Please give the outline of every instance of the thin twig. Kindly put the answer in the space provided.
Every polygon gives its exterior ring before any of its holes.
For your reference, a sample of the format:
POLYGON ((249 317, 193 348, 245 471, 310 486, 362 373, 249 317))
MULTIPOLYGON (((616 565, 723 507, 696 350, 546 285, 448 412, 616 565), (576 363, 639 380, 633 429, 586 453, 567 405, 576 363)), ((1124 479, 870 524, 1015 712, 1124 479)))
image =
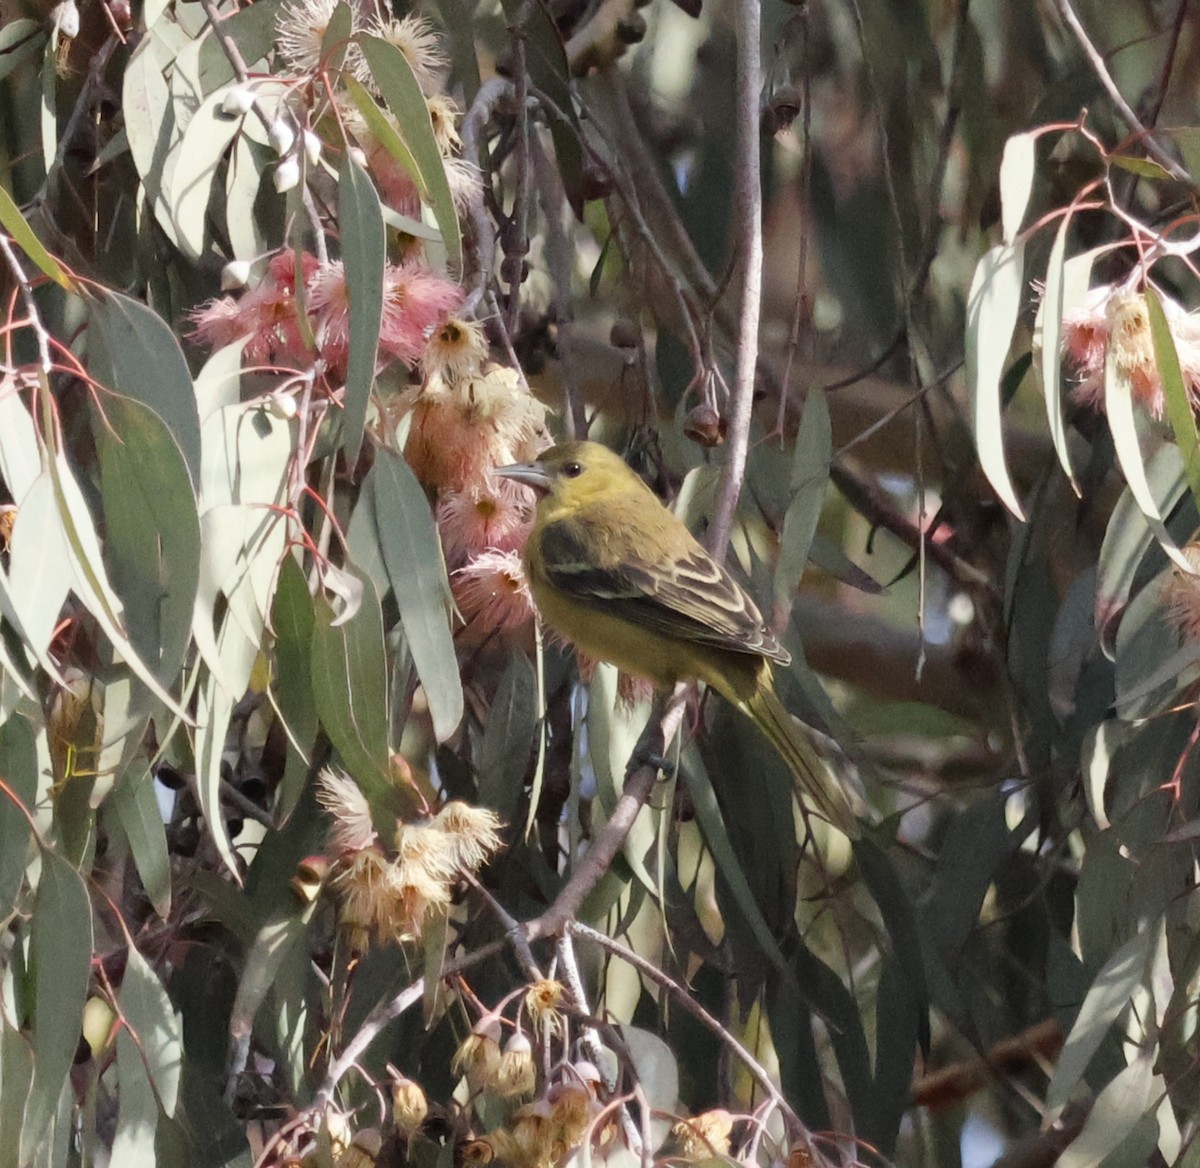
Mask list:
POLYGON ((591 927, 574 920, 567 924, 567 932, 590 942, 623 960, 641 974, 667 991, 682 1008, 720 1039, 743 1063, 773 1103, 779 1108, 791 1130, 805 1138, 808 1132, 802 1122, 767 1072, 748 1049, 716 1018, 697 1002, 679 983, 622 943, 591 927))
MULTIPOLYGON (((557 953, 565 986, 572 1006, 581 1017, 590 1017, 591 1013, 579 970, 570 933, 565 933, 558 939, 557 953)), ((633 1122, 627 1107, 622 1102, 619 1113, 622 1127, 628 1146, 635 1154, 648 1155, 650 1150, 633 1122)), ((590 1024, 583 1027, 580 1040, 597 1069, 605 1068, 604 1050, 597 1029, 590 1024)), ((615 1092, 616 1082, 605 1082, 610 1094, 615 1092)))
POLYGON ((519 319, 520 294, 528 244, 527 225, 531 184, 529 146, 530 136, 529 111, 527 103, 529 80, 526 65, 526 44, 524 35, 519 27, 512 30, 514 57, 514 95, 516 108, 515 125, 515 177, 512 210, 503 236, 504 252, 502 274, 508 285, 505 321, 508 334, 515 334, 519 319))
POLYGON ((0 249, 9 268, 20 289, 29 317, 28 323, 35 333, 41 371, 47 379, 53 368, 50 352, 50 336, 42 320, 35 301, 32 286, 13 250, 8 236, 0 233, 0 249))
MULTIPOLYGON (((558 936, 577 915, 585 899, 608 870, 656 783, 658 774, 658 766, 648 763, 636 768, 627 776, 621 796, 604 827, 593 840, 589 849, 550 907, 539 917, 527 924, 526 935, 532 941, 541 938, 558 936)), ((668 700, 657 730, 664 748, 678 731, 685 709, 686 685, 680 684, 668 700)))
MULTIPOLYGON (((240 86, 251 82, 248 67, 236 42, 223 28, 223 20, 215 0, 200 0, 201 6, 210 22, 214 37, 224 53, 240 86)), ((306 183, 302 195, 302 202, 314 236, 314 246, 317 258, 323 264, 329 262, 324 233, 316 207, 306 183)), ((268 134, 275 122, 256 94, 252 94, 251 107, 268 134)), ((299 150, 303 129, 296 123, 296 142, 292 149, 299 150)))
POLYGON ((1063 21, 1076 39, 1088 62, 1128 129, 1142 141, 1148 154, 1175 179, 1193 190, 1200 189, 1195 179, 1174 159, 1162 147, 1121 93, 1109 71, 1103 57, 1089 38, 1070 0, 1054 0, 1055 7, 1063 21))
MULTIPOLYGON (((464 270, 464 283, 469 289, 463 311, 473 311, 483 299, 492 279, 495 253, 495 234, 493 225, 487 214, 481 190, 472 194, 466 209, 472 245, 466 253, 473 266, 464 270)), ((489 79, 481 85, 461 122, 462 157, 480 167, 481 174, 488 175, 482 150, 482 135, 498 104, 512 96, 512 84, 505 78, 497 76, 489 79)))
POLYGON ((761 15, 760 0, 739 0, 736 10, 737 52, 737 128, 738 134, 736 203, 740 237, 742 289, 735 382, 727 430, 728 453, 709 537, 709 549, 717 560, 723 559, 728 543, 745 472, 758 353, 758 334, 761 306, 763 256, 761 175, 760 171, 761 15))

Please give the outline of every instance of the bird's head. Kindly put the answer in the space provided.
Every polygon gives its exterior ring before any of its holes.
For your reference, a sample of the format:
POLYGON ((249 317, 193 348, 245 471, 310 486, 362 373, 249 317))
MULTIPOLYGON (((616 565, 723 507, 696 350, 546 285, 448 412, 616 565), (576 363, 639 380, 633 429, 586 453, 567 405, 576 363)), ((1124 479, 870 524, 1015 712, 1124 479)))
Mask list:
POLYGON ((573 510, 598 498, 612 497, 616 493, 627 493, 631 488, 649 492, 640 479, 616 453, 595 442, 578 441, 559 444, 544 452, 537 461, 496 468, 493 473, 530 486, 542 496, 542 507, 556 512, 573 510))

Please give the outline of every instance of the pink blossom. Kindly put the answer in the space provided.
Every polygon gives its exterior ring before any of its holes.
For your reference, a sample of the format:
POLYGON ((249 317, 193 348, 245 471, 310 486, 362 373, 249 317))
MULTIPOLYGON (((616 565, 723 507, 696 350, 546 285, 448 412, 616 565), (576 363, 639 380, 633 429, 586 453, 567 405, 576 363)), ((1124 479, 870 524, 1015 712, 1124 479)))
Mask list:
POLYGON ((451 588, 460 610, 467 621, 481 626, 489 632, 502 632, 517 629, 533 621, 534 606, 519 554, 514 551, 486 550, 451 575, 451 588))
POLYGON ((443 491, 438 499, 436 518, 447 560, 453 567, 463 564, 474 554, 487 550, 518 551, 523 547, 532 518, 533 494, 529 487, 488 474, 481 482, 459 491, 443 491))
MULTIPOLYGON (((1082 307, 1064 314, 1062 322, 1062 348, 1080 378, 1074 394, 1079 401, 1097 410, 1103 410, 1105 369, 1110 349, 1118 371, 1128 380, 1134 400, 1156 419, 1163 416, 1165 401, 1150 329, 1148 308, 1143 292, 1102 284, 1090 290, 1082 307)), ((1200 404, 1200 319, 1185 312, 1173 299, 1159 293, 1176 348, 1186 388, 1194 408, 1200 404)))
MULTIPOLYGON (((296 252, 289 250, 278 253, 270 261, 265 274, 257 286, 237 299, 226 297, 210 301, 192 314, 193 338, 214 349, 244 338, 248 339, 243 353, 249 363, 257 365, 268 364, 304 368, 312 364, 312 354, 305 345, 298 322, 295 295, 296 252)), ((307 253, 300 253, 301 272, 307 285, 319 266, 316 258, 307 253)))
POLYGON ((395 267, 390 265, 385 272, 383 318, 379 342, 380 350, 410 366, 415 365, 422 355, 430 335, 462 301, 463 293, 459 286, 410 261, 395 267))

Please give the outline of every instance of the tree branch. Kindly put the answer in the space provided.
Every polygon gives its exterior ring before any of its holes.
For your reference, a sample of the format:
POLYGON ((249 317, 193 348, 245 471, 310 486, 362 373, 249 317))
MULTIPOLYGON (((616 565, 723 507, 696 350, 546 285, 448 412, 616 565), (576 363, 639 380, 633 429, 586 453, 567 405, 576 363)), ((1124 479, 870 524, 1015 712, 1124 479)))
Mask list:
POLYGON ((738 327, 736 371, 727 431, 728 453, 708 541, 713 556, 720 562, 727 548, 745 472, 758 353, 758 334, 761 308, 763 257, 760 140, 761 46, 761 10, 759 0, 738 0, 736 15, 737 43, 737 129, 738 135, 736 219, 739 224, 742 290, 738 327))

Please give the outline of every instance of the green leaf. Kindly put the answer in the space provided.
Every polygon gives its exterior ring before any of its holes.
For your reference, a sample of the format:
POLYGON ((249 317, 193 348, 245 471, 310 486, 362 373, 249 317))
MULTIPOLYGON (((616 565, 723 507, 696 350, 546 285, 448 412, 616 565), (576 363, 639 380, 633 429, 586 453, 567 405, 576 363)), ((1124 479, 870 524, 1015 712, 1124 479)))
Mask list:
POLYGON ((988 251, 977 264, 968 299, 966 334, 966 375, 971 407, 973 433, 982 468, 998 496, 1019 520, 1025 517, 1008 472, 1003 443, 1001 380, 1024 293, 1024 244, 998 246, 988 251))
POLYGON ((1069 209, 1059 225, 1047 264, 1044 291, 1034 335, 1041 347, 1040 370, 1049 429, 1058 459, 1076 495, 1081 495, 1071 461, 1064 416, 1062 386, 1062 353, 1061 338, 1063 314, 1069 303, 1072 307, 1086 295, 1094 253, 1090 252, 1069 262, 1065 261, 1065 247, 1072 216, 1069 209))
POLYGON ((804 571, 825 499, 829 476, 829 466, 832 455, 832 429, 827 400, 820 388, 814 387, 808 391, 794 451, 791 486, 794 493, 784 517, 779 557, 775 572, 775 595, 777 603, 789 606, 804 571))
POLYGON ((45 847, 42 851, 42 868, 31 920, 31 962, 34 978, 34 1038, 35 1074, 21 1137, 22 1149, 32 1149, 41 1138, 57 1108, 61 1089, 72 1065, 81 1033, 82 1013, 88 987, 93 940, 91 909, 87 891, 77 871, 57 853, 45 847))
POLYGON ((869 1116, 855 1115, 855 1133, 888 1158, 893 1157, 901 1123, 910 1102, 912 1077, 918 1047, 928 1043, 928 1036, 921 1033, 924 1004, 919 998, 908 972, 894 956, 884 955, 879 979, 876 1007, 876 1053, 873 1090, 869 1116))
MULTIPOLYGON (((25 1110, 33 1079, 33 1054, 28 1039, 10 1024, 6 1015, 0 1011, 0 1131, 7 1133, 20 1133, 24 1127, 25 1110)), ((0 1168, 23 1168, 20 1152, 21 1140, 17 1138, 0 1139, 0 1168)))
POLYGON ((347 150, 339 173, 338 186, 338 211, 349 318, 349 351, 346 375, 342 438, 342 446, 348 465, 354 466, 359 454, 376 367, 378 343, 383 313, 383 289, 386 240, 379 199, 371 179, 347 150))
POLYGON ((514 653, 501 680, 487 718, 479 758, 478 803, 494 810, 506 822, 513 822, 520 800, 537 726, 536 681, 532 667, 523 653, 514 653))
POLYGON ((104 289, 88 298, 90 322, 91 370, 96 377, 111 388, 150 407, 166 425, 182 453, 193 486, 199 482, 201 462, 200 422, 192 378, 178 341, 166 322, 148 306, 114 291, 104 289))
POLYGON ((1130 492, 1162 548, 1173 561, 1190 574, 1193 570, 1166 528, 1163 516, 1148 482, 1141 450, 1130 379, 1116 359, 1115 347, 1110 345, 1107 352, 1104 382, 1104 405, 1119 464, 1130 492))
POLYGON ((445 244, 449 268, 452 273, 462 271, 462 240, 457 215, 442 159, 434 134, 427 104, 406 57, 397 47, 379 37, 360 35, 359 41, 380 93, 399 124, 399 131, 418 170, 417 180, 423 196, 430 202, 445 244))
POLYGON ((126 1023, 116 1034, 116 1065, 121 1085, 113 1148, 113 1164, 143 1163, 138 1156, 154 1152, 154 1135, 158 1126, 158 1114, 175 1115, 184 1051, 179 1021, 162 984, 142 955, 131 945, 127 951, 124 979, 117 1000, 126 1023))
POLYGON ((31 414, 10 380, 0 381, 0 473, 14 502, 20 505, 26 492, 42 472, 41 448, 31 414))
POLYGON ((395 453, 381 447, 364 490, 371 489, 381 549, 417 673, 426 694, 437 741, 445 741, 457 728, 463 713, 463 692, 450 627, 452 600, 441 545, 426 495, 406 462, 395 453))
POLYGON ((1147 961, 1160 934, 1160 924, 1145 923, 1132 938, 1113 953, 1091 985, 1064 1045, 1047 1091, 1047 1107, 1055 1113, 1064 1106, 1117 1017, 1129 1006, 1131 995, 1144 976, 1147 961))
POLYGON ((71 585, 70 574, 62 569, 67 554, 52 477, 48 472, 39 476, 24 493, 12 532, 9 571, 4 597, 10 618, 18 625, 25 649, 33 655, 51 677, 61 680, 61 675, 48 650, 71 585))
POLYGON ((179 447, 158 415, 139 401, 117 395, 105 397, 103 418, 93 418, 93 431, 100 463, 100 487, 106 521, 105 557, 112 583, 121 599, 131 642, 164 686, 174 684, 188 648, 200 567, 200 527, 190 476, 179 447))
POLYGON ((48 277, 68 292, 75 292, 79 290, 73 280, 43 245, 27 222, 7 190, 0 186, 0 222, 33 263, 48 277))
POLYGON ((928 994, 920 935, 912 903, 899 875, 887 854, 875 839, 864 835, 852 841, 853 852, 867 886, 878 907, 890 940, 894 954, 909 983, 909 995, 916 1020, 913 1031, 918 1037, 923 1050, 929 1050, 928 994))
POLYGON ((301 567, 293 556, 286 555, 281 565, 271 613, 271 626, 275 633, 275 655, 276 665, 273 687, 277 705, 291 742, 280 791, 279 812, 286 817, 296 805, 303 788, 318 727, 309 656, 315 621, 314 603, 301 567))
POLYGON ((127 839, 138 874, 156 912, 165 920, 169 914, 171 902, 171 875, 165 830, 154 790, 154 778, 148 766, 130 769, 118 782, 104 806, 112 808, 127 839))
POLYGON ((178 160, 171 173, 169 184, 163 193, 169 212, 176 226, 176 238, 181 250, 191 259, 198 259, 205 251, 208 206, 215 177, 229 148, 241 129, 242 118, 225 114, 221 106, 229 89, 223 88, 209 95, 190 118, 179 147, 178 160))
POLYGON ((370 580, 366 580, 360 607, 350 620, 335 626, 327 604, 319 602, 312 635, 311 664, 313 690, 317 714, 345 767, 361 787, 375 810, 390 799, 387 678, 382 619, 378 597, 370 580))
POLYGON ((1004 145, 999 174, 1003 243, 1010 245, 1015 241, 1027 208, 1036 171, 1036 134, 1025 132, 1010 136, 1004 145))
POLYGON ((122 619, 121 603, 107 577, 97 534, 89 510, 65 456, 61 452, 47 462, 53 483, 60 527, 64 538, 74 591, 134 674, 165 704, 180 717, 186 719, 185 711, 160 682, 129 640, 122 619))
MULTIPOLYGON (((222 37, 232 40, 247 66, 251 68, 269 54, 275 44, 281 0, 257 0, 223 18, 220 25, 222 37)), ((225 47, 215 36, 208 35, 199 46, 198 77, 202 92, 207 95, 235 80, 235 72, 225 47)))
POLYGON ((15 19, 8 22, 0 30, 0 81, 7 77, 26 61, 38 54, 43 48, 45 36, 42 26, 38 21, 26 19, 15 19))
MULTIPOLYGON (((1103 648, 1109 657, 1113 657, 1113 639, 1118 617, 1125 607, 1147 553, 1155 542, 1154 534, 1141 511, 1131 490, 1126 489, 1118 500, 1107 525, 1099 557, 1095 622, 1103 648)), ((1164 444, 1145 465, 1146 480, 1158 511, 1169 516, 1188 490, 1179 450, 1174 444, 1164 444)))
POLYGON ((1165 1083, 1154 1071, 1153 1051, 1143 1051, 1110 1081, 1098 1095, 1081 1132, 1055 1161, 1056 1168, 1099 1168, 1102 1164, 1115 1168, 1155 1162, 1160 1130, 1154 1114, 1165 1092, 1165 1083))
POLYGON ((231 1036, 236 1044, 248 1043, 253 1031, 254 1019, 271 989, 282 964, 289 953, 304 937, 316 902, 302 907, 293 905, 275 915, 259 932, 247 956, 233 1005, 229 1027, 231 1036))
POLYGON ((1173 335, 1158 294, 1152 287, 1147 286, 1144 293, 1147 306, 1156 362, 1162 383, 1168 418, 1183 460, 1184 468, 1193 498, 1200 509, 1200 446, 1191 398, 1183 378, 1180 362, 1173 335))
MULTIPOLYGON (((38 768, 36 736, 33 728, 25 718, 15 715, 0 725, 0 776, 31 815, 37 800, 38 768)), ((6 792, 0 791, 0 920, 6 919, 14 906, 27 867, 30 832, 29 822, 6 792)))

